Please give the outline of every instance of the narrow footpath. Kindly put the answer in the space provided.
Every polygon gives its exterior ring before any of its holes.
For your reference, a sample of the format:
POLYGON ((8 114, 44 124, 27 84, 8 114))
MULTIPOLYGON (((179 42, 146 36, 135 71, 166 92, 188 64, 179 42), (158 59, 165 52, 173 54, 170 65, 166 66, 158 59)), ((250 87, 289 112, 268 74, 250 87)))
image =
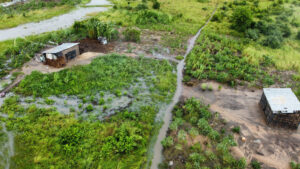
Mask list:
POLYGON ((159 164, 163 161, 163 156, 162 152, 163 148, 161 142, 166 136, 168 129, 169 126, 172 119, 172 111, 174 107, 178 102, 182 94, 182 90, 183 86, 182 83, 183 75, 183 71, 185 64, 185 60, 187 56, 191 51, 194 47, 196 41, 199 36, 200 36, 201 32, 210 21, 215 13, 216 9, 217 11, 217 5, 210 17, 206 22, 199 30, 196 35, 191 38, 188 42, 188 47, 183 60, 181 60, 177 66, 177 86, 176 91, 173 97, 172 101, 165 110, 161 110, 159 114, 164 114, 163 121, 164 123, 160 130, 159 134, 158 134, 156 142, 154 146, 153 158, 152 161, 151 165, 151 169, 157 169, 159 164))

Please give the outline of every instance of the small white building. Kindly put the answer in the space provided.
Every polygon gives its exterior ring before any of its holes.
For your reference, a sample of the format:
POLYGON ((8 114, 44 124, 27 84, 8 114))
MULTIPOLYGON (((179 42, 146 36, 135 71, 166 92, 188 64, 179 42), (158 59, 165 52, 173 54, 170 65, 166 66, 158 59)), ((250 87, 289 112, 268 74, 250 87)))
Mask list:
POLYGON ((297 129, 299 125, 300 121, 300 103, 298 99, 291 89, 289 88, 265 88, 264 87, 262 96, 260 101, 260 105, 262 108, 266 116, 266 120, 268 124, 270 124, 278 126, 287 127, 297 129))

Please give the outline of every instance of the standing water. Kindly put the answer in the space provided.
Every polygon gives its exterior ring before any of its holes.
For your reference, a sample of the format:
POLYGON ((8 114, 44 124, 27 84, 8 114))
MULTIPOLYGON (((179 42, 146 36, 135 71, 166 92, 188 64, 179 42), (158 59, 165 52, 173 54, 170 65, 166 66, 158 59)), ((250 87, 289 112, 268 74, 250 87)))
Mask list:
POLYGON ((10 159, 14 154, 14 137, 12 132, 7 131, 5 123, 2 123, 2 131, 0 131, 0 151, 0 167, 5 169, 9 169, 10 167, 10 159))
POLYGON ((92 13, 105 11, 109 8, 105 7, 94 7, 92 6, 99 5, 110 5, 110 2, 106 0, 91 0, 91 2, 86 5, 87 7, 81 7, 72 11, 69 13, 54 17, 50 19, 38 22, 33 23, 29 23, 12 28, 1 30, 0 31, 0 41, 17 38, 19 37, 23 37, 36 34, 41 34, 41 33, 54 31, 72 26, 75 21, 82 20, 86 18, 87 16, 85 15, 92 13))
POLYGON ((172 111, 174 107, 178 102, 182 93, 182 87, 183 71, 185 63, 185 59, 189 53, 190 53, 194 46, 196 41, 200 34, 203 28, 208 24, 215 12, 217 8, 218 7, 216 7, 209 19, 206 22, 199 30, 196 35, 191 38, 188 42, 188 47, 183 60, 181 60, 177 66, 177 88, 172 101, 168 106, 166 110, 161 110, 159 114, 165 113, 163 120, 164 123, 159 132, 156 142, 154 146, 154 156, 151 165, 151 169, 157 169, 159 164, 162 162, 163 156, 162 152, 163 148, 161 142, 166 136, 168 128, 172 119, 172 111))

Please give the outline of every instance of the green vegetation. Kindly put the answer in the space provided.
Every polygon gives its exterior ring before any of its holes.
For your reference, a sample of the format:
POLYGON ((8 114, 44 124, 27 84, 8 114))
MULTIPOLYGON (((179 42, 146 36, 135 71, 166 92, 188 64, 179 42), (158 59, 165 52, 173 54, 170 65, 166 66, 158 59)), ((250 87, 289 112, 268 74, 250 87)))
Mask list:
POLYGON ((258 161, 254 160, 252 161, 251 162, 251 167, 254 169, 261 169, 261 165, 258 161))
POLYGON ((157 79, 151 79, 151 83, 155 84, 155 89, 159 90, 163 96, 169 96, 169 92, 173 93, 174 89, 170 90, 169 86, 173 86, 176 80, 172 72, 173 68, 167 61, 160 62, 142 58, 138 59, 130 59, 124 56, 120 56, 115 54, 95 58, 90 65, 75 67, 58 72, 49 74, 43 74, 39 72, 34 72, 29 76, 26 77, 15 89, 15 93, 27 96, 47 97, 47 96, 64 94, 71 95, 92 95, 100 91, 109 91, 113 93, 119 93, 123 88, 127 88, 140 77, 145 79, 149 76, 153 75, 157 76, 157 79), (165 75, 171 76, 166 79, 165 75))
POLYGON ((254 81, 260 82, 262 84, 266 84, 270 85, 274 83, 273 78, 264 70, 267 66, 272 64, 267 62, 268 60, 267 55, 265 59, 261 60, 259 65, 250 64, 248 58, 244 57, 242 52, 243 46, 240 41, 220 35, 211 32, 211 30, 205 30, 202 34, 198 40, 196 45, 192 52, 188 56, 186 60, 186 73, 189 75, 201 80, 202 79, 209 79, 216 80, 223 83, 228 83, 233 86, 237 84, 237 79, 251 82, 254 81))
POLYGON ((26 62, 30 60, 34 55, 42 50, 47 45, 52 45, 48 43, 51 41, 59 44, 65 42, 70 42, 79 40, 88 37, 92 38, 96 38, 99 36, 105 37, 109 40, 113 40, 118 38, 118 32, 115 25, 108 23, 101 22, 94 18, 85 21, 79 22, 74 23, 73 27, 71 28, 54 32, 46 33, 39 35, 30 36, 25 38, 18 38, 15 40, 11 40, 0 42, 0 59, 1 63, 0 66, 1 70, 0 73, 0 77, 5 76, 11 69, 20 67, 26 62))
MULTIPOLYGON (((12 168, 45 168, 49 167, 62 168, 141 168, 145 165, 147 158, 147 152, 150 138, 154 133, 155 126, 154 119, 161 105, 166 104, 172 96, 175 90, 176 82, 175 67, 168 62, 143 58, 136 59, 112 54, 94 59, 92 63, 88 65, 75 67, 58 72, 49 74, 42 74, 38 72, 34 72, 25 78, 15 90, 19 95, 7 98, 0 109, 0 112, 5 112, 10 118, 0 118, 0 122, 5 122, 8 129, 14 131, 15 135, 15 155, 11 158, 12 162, 12 168), (44 97, 52 95, 59 95, 65 94, 78 96, 83 101, 78 106, 82 108, 78 111, 72 107, 72 111, 67 115, 60 113, 53 108, 47 109, 38 108, 34 103, 27 107, 23 107, 21 104, 22 95, 40 97, 44 97), (103 121, 98 120, 99 115, 105 115, 106 108, 101 109, 96 109, 97 103, 106 104, 103 100, 106 93, 116 93, 116 97, 121 96, 117 93, 132 95, 132 102, 127 108, 120 110, 114 115, 106 115, 103 121), (134 88, 134 86, 140 81, 144 82, 147 88, 143 87, 134 88), (91 118, 85 119, 79 117, 84 113, 91 118), (102 100, 95 96, 98 92, 102 100), (96 110, 97 115, 93 113, 96 110)), ((114 100, 107 99, 107 103, 114 100)), ((0 139, 4 136, 0 132, 0 139)))
POLYGON ((141 29, 148 29, 158 31, 164 31, 164 33, 162 45, 170 47, 174 51, 182 51, 190 35, 194 35, 198 30, 205 22, 212 12, 216 6, 218 0, 214 0, 201 3, 196 1, 184 0, 160 0, 156 1, 144 0, 129 1, 123 0, 111 0, 115 4, 112 10, 96 15, 100 20, 112 22, 116 23, 121 26, 128 27, 137 27, 141 29), (166 32, 174 32, 171 34, 166 32))
POLYGON ((141 31, 137 29, 133 28, 127 28, 123 33, 125 37, 125 40, 128 41, 136 42, 140 42, 141 38, 140 40, 141 31))
POLYGON ((292 161, 290 164, 291 168, 294 169, 300 169, 300 163, 296 163, 292 161))
POLYGON ((173 109, 173 120, 169 129, 168 136, 164 139, 162 143, 164 147, 164 154, 165 160, 160 166, 160 168, 168 168, 168 162, 173 161, 173 167, 176 168, 230 168, 241 169, 246 168, 246 163, 245 159, 236 159, 229 153, 229 148, 236 145, 230 132, 219 132, 226 127, 219 118, 214 114, 210 113, 208 109, 209 107, 204 105, 194 98, 192 98, 185 101, 185 103, 180 103, 173 109), (177 127, 172 127, 175 123, 177 127), (193 128, 189 131, 187 130, 193 128))
POLYGON ((238 126, 236 126, 232 128, 232 132, 239 134, 240 132, 240 127, 238 126))
POLYGON ((66 13, 70 11, 75 8, 76 5, 81 3, 83 4, 88 2, 88 0, 63 0, 59 1, 51 0, 44 1, 46 0, 28 0, 30 1, 23 4, 19 4, 13 5, 9 7, 0 7, 0 29, 3 29, 17 26, 21 24, 32 22, 37 22, 43 20, 66 13))
MULTIPOLYGON (((299 16, 299 4, 292 1, 267 1, 269 0, 257 1, 244 0, 242 1, 232 1, 221 4, 214 17, 200 37, 197 41, 197 45, 192 52, 187 58, 187 64, 186 74, 198 79, 211 79, 234 86, 237 85, 264 86, 268 86, 281 81, 281 77, 285 77, 284 72, 282 76, 281 73, 287 70, 293 71, 294 76, 299 76, 300 72, 300 61, 298 56, 300 55, 299 44, 297 39, 299 16)), ((284 82, 281 86, 284 87, 288 86, 292 87, 298 97, 300 97, 300 84, 296 77, 293 80, 284 82)))

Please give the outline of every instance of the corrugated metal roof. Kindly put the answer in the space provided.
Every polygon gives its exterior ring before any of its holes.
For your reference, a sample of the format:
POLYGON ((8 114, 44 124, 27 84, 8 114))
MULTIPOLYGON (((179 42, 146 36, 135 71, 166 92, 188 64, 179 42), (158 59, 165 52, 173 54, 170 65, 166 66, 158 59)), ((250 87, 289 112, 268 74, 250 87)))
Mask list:
POLYGON ((60 45, 45 51, 42 53, 58 53, 62 51, 73 47, 79 44, 80 43, 64 43, 60 45))
POLYGON ((298 111, 300 111, 300 103, 298 99, 291 89, 289 88, 264 88, 263 91, 269 104, 271 109, 272 109, 273 113, 295 113, 298 111))

